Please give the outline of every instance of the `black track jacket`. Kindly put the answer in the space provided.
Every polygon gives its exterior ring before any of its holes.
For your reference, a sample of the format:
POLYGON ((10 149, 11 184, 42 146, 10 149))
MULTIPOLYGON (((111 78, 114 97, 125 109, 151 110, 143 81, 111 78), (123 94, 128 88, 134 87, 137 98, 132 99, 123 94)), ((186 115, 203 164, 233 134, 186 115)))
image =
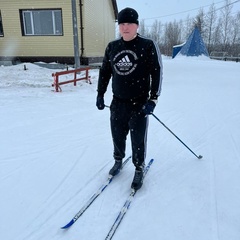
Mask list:
POLYGON ((102 66, 100 70, 98 84, 98 94, 103 96, 106 91, 110 79, 112 76, 112 90, 115 97, 125 100, 131 100, 143 98, 149 98, 150 93, 150 99, 157 99, 161 92, 162 78, 162 62, 160 50, 153 40, 143 37, 138 34, 132 41, 125 41, 121 38, 114 41, 110 42, 106 48, 102 66))

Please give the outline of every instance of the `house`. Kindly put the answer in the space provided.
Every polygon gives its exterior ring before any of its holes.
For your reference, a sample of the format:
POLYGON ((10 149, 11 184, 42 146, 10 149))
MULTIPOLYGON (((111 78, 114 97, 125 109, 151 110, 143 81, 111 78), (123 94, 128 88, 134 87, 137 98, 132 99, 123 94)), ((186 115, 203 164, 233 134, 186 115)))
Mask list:
POLYGON ((43 0, 39 1, 33 0, 1 0, 0 7, 0 61, 9 61, 14 62, 18 61, 25 62, 37 62, 41 61, 45 62, 74 63, 74 47, 72 10, 75 9, 77 18, 77 26, 80 63, 86 65, 92 63, 101 61, 106 47, 107 43, 115 38, 115 28, 118 10, 116 0, 76 0, 72 1, 54 0, 43 0))

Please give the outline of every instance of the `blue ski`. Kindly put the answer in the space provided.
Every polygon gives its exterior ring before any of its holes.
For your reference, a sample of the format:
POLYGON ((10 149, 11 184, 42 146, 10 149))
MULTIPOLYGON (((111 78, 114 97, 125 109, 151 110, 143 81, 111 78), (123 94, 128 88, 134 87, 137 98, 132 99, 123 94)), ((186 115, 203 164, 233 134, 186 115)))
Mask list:
MULTIPOLYGON (((79 211, 65 226, 61 227, 61 229, 67 229, 73 225, 83 214, 91 205, 97 198, 109 185, 112 181, 114 177, 115 176, 110 175, 109 176, 105 183, 95 192, 85 204, 79 211)), ((121 170, 131 158, 131 156, 130 156, 123 162, 121 170)))
MULTIPOLYGON (((130 194, 124 204, 116 219, 113 224, 110 230, 105 239, 106 240, 111 240, 117 229, 125 215, 130 206, 133 199, 137 191, 137 190, 132 189, 130 194)), ((154 160, 155 159, 151 159, 148 164, 145 168, 144 170, 144 174, 143 179, 144 179, 148 171, 154 160)))

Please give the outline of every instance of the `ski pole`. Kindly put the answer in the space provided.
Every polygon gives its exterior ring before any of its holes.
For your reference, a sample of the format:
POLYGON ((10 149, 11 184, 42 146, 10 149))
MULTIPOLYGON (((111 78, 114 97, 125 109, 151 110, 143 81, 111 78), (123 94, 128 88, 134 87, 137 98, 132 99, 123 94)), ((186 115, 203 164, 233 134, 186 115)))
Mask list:
POLYGON ((202 155, 199 155, 199 156, 192 151, 184 142, 171 131, 158 117, 152 113, 152 116, 160 122, 164 127, 178 139, 187 149, 199 159, 203 158, 202 157, 202 155))

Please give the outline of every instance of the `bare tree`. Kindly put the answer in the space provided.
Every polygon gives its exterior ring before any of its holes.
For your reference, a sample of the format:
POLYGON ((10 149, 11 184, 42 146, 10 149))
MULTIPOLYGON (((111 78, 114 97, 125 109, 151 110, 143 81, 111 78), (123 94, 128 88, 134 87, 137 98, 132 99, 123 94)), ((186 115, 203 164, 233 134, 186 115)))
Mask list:
POLYGON ((165 25, 165 29, 164 36, 165 36, 164 41, 165 50, 167 54, 167 55, 171 55, 173 46, 181 43, 181 28, 179 24, 178 24, 175 19, 174 22, 171 22, 165 25))
POLYGON ((231 44, 230 54, 234 56, 236 56, 238 55, 240 51, 239 52, 240 44, 240 13, 239 11, 235 17, 233 17, 232 26, 232 40, 230 46, 231 44))
POLYGON ((193 29, 193 23, 194 19, 189 16, 187 16, 186 20, 185 20, 183 25, 182 26, 182 39, 184 43, 186 41, 188 37, 191 33, 193 29))
POLYGON ((160 45, 161 41, 161 37, 162 25, 160 21, 157 20, 156 19, 152 25, 150 35, 153 40, 159 45, 160 45))
POLYGON ((228 46, 230 43, 230 39, 232 38, 231 33, 231 28, 232 18, 231 14, 232 6, 230 2, 230 0, 225 0, 225 6, 221 11, 221 16, 219 20, 219 22, 221 26, 221 34, 223 46, 223 51, 227 51, 228 50, 228 46))
POLYGON ((179 42, 182 43, 185 41, 183 31, 184 27, 184 23, 183 20, 181 20, 178 22, 179 32, 179 42))
POLYGON ((218 25, 217 23, 215 30, 213 34, 213 40, 214 50, 217 51, 222 51, 221 43, 222 45, 221 36, 221 26, 218 21, 218 25))
POLYGON ((204 34, 205 23, 204 20, 204 12, 202 8, 199 10, 199 11, 198 15, 195 17, 194 22, 194 26, 192 27, 198 27, 199 30, 202 35, 204 34))
POLYGON ((144 19, 140 21, 139 32, 141 35, 146 36, 148 35, 148 30, 145 25, 145 20, 144 19))
POLYGON ((172 53, 172 49, 174 45, 177 45, 186 41, 195 26, 199 28, 204 41, 206 43, 209 53, 213 52, 211 51, 227 52, 232 55, 237 56, 240 54, 240 12, 234 15, 232 13, 232 5, 237 2, 230 3, 232 2, 229 0, 225 0, 224 7, 216 9, 213 3, 206 14, 204 13, 203 9, 200 9, 196 17, 192 18, 188 16, 186 19, 178 21, 169 22, 164 24, 164 27, 160 22, 156 20, 152 25, 150 31, 146 27, 144 22, 141 22, 140 34, 151 37, 160 45, 162 53, 170 56, 172 53))
POLYGON ((209 53, 211 53, 213 45, 213 34, 214 30, 216 27, 216 23, 217 17, 216 10, 214 5, 213 3, 210 7, 208 12, 206 16, 205 15, 206 29, 206 34, 204 39, 207 44, 207 46, 209 53))

